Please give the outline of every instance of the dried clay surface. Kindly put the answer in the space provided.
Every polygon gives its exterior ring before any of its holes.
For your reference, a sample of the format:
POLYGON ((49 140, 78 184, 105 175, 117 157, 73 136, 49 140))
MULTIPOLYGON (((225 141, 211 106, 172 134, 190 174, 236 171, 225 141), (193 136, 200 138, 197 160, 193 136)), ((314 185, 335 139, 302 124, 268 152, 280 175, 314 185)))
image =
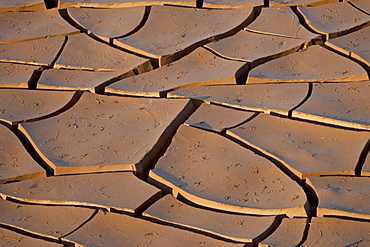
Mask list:
POLYGON ((254 32, 279 36, 286 37, 298 38, 303 39, 310 39, 317 38, 318 35, 309 31, 303 26, 300 23, 298 17, 294 13, 289 7, 282 7, 278 8, 263 8, 260 14, 256 20, 251 24, 244 29, 254 32), (274 21, 274 25, 269 24, 274 21))
POLYGON ((361 175, 364 176, 369 176, 370 174, 370 156, 368 152, 367 157, 365 157, 365 160, 363 165, 361 169, 361 175))
POLYGON ((72 205, 103 208, 109 210, 113 209, 133 214, 137 212, 149 201, 161 195, 160 190, 140 180, 131 172, 122 172, 118 173, 79 175, 67 177, 62 176, 42 178, 24 181, 21 183, 11 183, 0 186, 0 193, 3 198, 12 198, 18 201, 40 204, 61 205, 72 205))
POLYGON ((59 69, 50 69, 42 72, 42 74, 37 83, 37 88, 40 89, 65 90, 88 90, 92 92, 100 91, 104 90, 105 85, 110 83, 116 80, 127 77, 134 76, 135 74, 133 70, 103 71, 77 70, 59 69))
POLYGON ((310 39, 301 39, 257 33, 242 30, 233 36, 210 43, 205 46, 224 58, 247 62, 255 62, 259 60, 276 58, 283 55, 297 51, 302 45, 309 43, 310 39))
POLYGON ((143 246, 159 247, 194 246, 286 247, 369 246, 370 207, 368 202, 370 171, 370 77, 370 0, 49 0, 0 0, 0 246, 38 247, 143 246))
POLYGON ((310 224, 311 226, 308 234, 308 238, 306 241, 304 246, 353 246, 364 247, 370 245, 370 240, 368 231, 370 224, 369 222, 363 222, 343 219, 331 218, 323 218, 319 217, 317 218, 313 218, 310 224))
POLYGON ((222 35, 232 30, 236 29, 240 26, 251 21, 253 15, 253 11, 252 7, 230 10, 191 9, 186 8, 182 9, 172 6, 152 6, 149 17, 145 25, 137 32, 127 37, 115 39, 114 42, 117 46, 134 51, 140 54, 159 59, 159 64, 163 65, 173 60, 175 55, 181 52, 188 50, 192 46, 198 44, 207 43, 213 39, 222 37, 222 35))
POLYGON ((125 98, 119 97, 96 95, 89 93, 84 93, 79 101, 70 109, 55 117, 36 122, 20 124, 20 129, 32 142, 34 147, 45 160, 55 174, 85 173, 103 171, 134 170, 136 165, 151 151, 156 152, 155 145, 163 133, 169 129, 172 121, 184 110, 183 114, 188 114, 191 108, 188 100, 182 100, 170 101, 166 99, 125 98), (74 149, 73 144, 79 147, 74 149))
POLYGON ((2 211, 0 218, 0 223, 5 225, 14 227, 21 230, 26 229, 36 235, 58 239, 60 237, 73 231, 93 214, 95 210, 93 209, 77 207, 56 206, 33 205, 21 204, 0 199, 0 204, 2 211))
POLYGON ((348 59, 317 45, 309 47, 305 50, 298 52, 270 61, 251 70, 248 76, 247 83, 274 83, 297 82, 340 82, 364 80, 368 80, 368 74, 360 65, 348 59), (335 64, 331 63, 336 60, 335 64))
POLYGON ((168 226, 166 226, 139 219, 122 214, 106 213, 100 212, 94 218, 80 229, 65 238, 84 246, 119 246, 123 243, 130 246, 160 246, 167 247, 178 246, 185 242, 188 246, 242 247, 244 244, 229 243, 202 235, 168 226))
POLYGON ((370 91, 370 82, 368 80, 364 81, 343 83, 315 83, 313 86, 313 91, 311 96, 304 104, 293 111, 293 117, 311 120, 336 125, 361 129, 370 129, 370 123, 367 117, 370 113, 370 97, 369 99, 370 91))
POLYGON ((143 19, 146 10, 144 6, 139 7, 108 9, 80 8, 68 8, 67 10, 69 15, 80 29, 88 33, 91 33, 96 36, 105 41, 109 42, 111 38, 119 37, 127 35, 136 30, 143 19))
POLYGON ((250 119, 256 115, 256 112, 238 110, 238 109, 229 108, 217 105, 211 104, 202 104, 197 110, 184 124, 187 125, 203 129, 215 131, 220 132, 238 125, 250 119))
POLYGON ((292 218, 284 218, 282 222, 278 229, 270 235, 270 236, 263 240, 259 246, 263 247, 267 247, 271 246, 276 247, 297 246, 301 241, 303 237, 303 233, 306 226, 307 219, 292 218))
POLYGON ((344 54, 349 57, 356 59, 364 63, 369 66, 370 64, 370 56, 369 49, 370 47, 368 35, 370 34, 370 26, 360 30, 341 37, 336 38, 328 41, 325 44, 334 49, 344 54))
POLYGON ((195 0, 147 0, 143 1, 139 0, 88 0, 90 1, 82 0, 59 0, 59 8, 76 7, 102 8, 107 8, 111 9, 118 8, 139 6, 154 5, 173 5, 178 6, 195 7, 196 5, 195 0))
POLYGON ((352 1, 351 4, 361 10, 368 14, 370 14, 370 3, 366 0, 355 0, 357 1, 352 1))
POLYGON ((168 94, 171 97, 186 97, 199 100, 202 100, 206 102, 212 102, 230 107, 246 110, 257 111, 262 111, 266 113, 275 112, 284 115, 288 115, 289 111, 299 105, 302 100, 304 99, 307 94, 309 85, 306 83, 301 83, 299 84, 288 84, 282 85, 270 84, 248 85, 243 85, 231 86, 225 85, 208 87, 204 86, 195 88, 189 88, 177 90, 168 94))
POLYGON ((146 71, 151 68, 150 61, 147 59, 136 56, 113 48, 105 44, 99 42, 91 38, 85 34, 80 34, 78 35, 73 35, 68 37, 67 43, 59 58, 57 60, 55 66, 57 68, 80 69, 88 70, 111 71, 137 69, 141 71, 146 71))
POLYGON ((0 124, 0 131, 1 135, 0 140, 0 184, 2 184, 11 181, 17 181, 46 176, 46 171, 38 164, 34 161, 32 157, 28 154, 26 150, 16 136, 8 129, 4 126, 0 124))
POLYGON ((309 178, 309 183, 311 183, 316 191, 319 198, 319 203, 317 211, 318 216, 331 215, 335 215, 359 218, 370 219, 370 212, 367 206, 368 194, 368 188, 370 181, 369 177, 334 177, 323 177, 309 178))
POLYGON ((321 125, 287 119, 264 114, 261 114, 245 124, 233 129, 228 130, 227 134, 251 146, 265 154, 274 157, 284 164, 289 170, 302 179, 307 177, 334 174, 343 174, 354 175, 354 171, 361 153, 370 137, 370 133, 357 131, 333 128, 321 125), (270 137, 267 139, 262 137, 266 135, 270 137))
POLYGON ((22 234, 16 232, 5 228, 0 228, 0 244, 3 246, 24 247, 32 247, 36 246, 43 247, 61 247, 64 245, 58 243, 50 242, 37 238, 35 238, 22 234))
POLYGON ((236 84, 237 82, 236 74, 244 64, 244 63, 237 61, 232 61, 220 58, 203 48, 198 48, 182 59, 179 60, 149 72, 135 76, 129 77, 114 83, 108 86, 105 91, 110 93, 130 95, 138 95, 159 97, 163 93, 173 90, 190 87, 205 85, 232 84, 236 84))
POLYGON ((184 197, 191 202, 204 206, 234 212, 271 215, 278 214, 305 214, 303 209, 306 199, 302 189, 277 168, 269 161, 219 135, 187 126, 181 126, 175 136, 168 150, 149 175, 153 184, 162 184, 163 188, 169 187, 175 197, 184 197), (212 189, 217 184, 218 190, 212 189))
POLYGON ((365 24, 370 24, 370 16, 355 8, 351 4, 347 2, 342 2, 310 7, 298 7, 298 11, 302 14, 306 22, 312 30, 318 33, 324 34, 329 38, 334 38, 355 28, 361 26, 365 24))
POLYGON ((2 29, 0 36, 0 44, 12 43, 36 39, 58 36, 75 34, 79 33, 79 30, 73 27, 66 22, 59 14, 57 9, 53 9, 49 10, 30 12, 6 12, 0 13, 0 25, 2 29))
POLYGON ((10 124, 15 125, 22 122, 29 122, 44 118, 57 112, 68 105, 72 100, 75 94, 74 92, 62 91, 58 91, 46 92, 42 90, 32 91, 34 90, 16 89, 2 89, 0 92, 0 121, 4 121, 10 124))
POLYGON ((172 195, 168 195, 155 203, 143 213, 144 216, 166 222, 175 223, 181 226, 192 228, 222 237, 236 241, 247 242, 253 242, 257 239, 264 237, 264 232, 271 228, 273 229, 277 222, 276 218, 273 216, 265 216, 261 217, 253 216, 227 214, 201 209, 187 205, 177 200, 172 195))
POLYGON ((0 3, 0 12, 20 11, 29 11, 46 10, 46 7, 44 1, 40 0, 15 0, 9 1, 5 0, 1 0, 0 3))
POLYGON ((13 88, 28 88, 29 86, 28 82, 29 82, 35 70, 39 69, 39 67, 37 66, 19 64, 11 63, 0 63, 0 87, 3 88, 3 87, 8 88, 6 87, 13 88))
POLYGON ((229 1, 223 0, 204 0, 203 5, 203 7, 208 8, 223 9, 227 9, 240 8, 250 6, 263 6, 264 2, 263 0, 233 0, 229 1))
POLYGON ((291 6, 313 6, 327 4, 334 2, 338 2, 338 0, 270 0, 268 4, 272 7, 291 6))
POLYGON ((65 37, 61 36, 37 40, 31 40, 26 42, 10 44, 0 44, 0 62, 12 63, 12 62, 32 65, 45 66, 51 66, 53 62, 57 56, 65 40, 65 37))

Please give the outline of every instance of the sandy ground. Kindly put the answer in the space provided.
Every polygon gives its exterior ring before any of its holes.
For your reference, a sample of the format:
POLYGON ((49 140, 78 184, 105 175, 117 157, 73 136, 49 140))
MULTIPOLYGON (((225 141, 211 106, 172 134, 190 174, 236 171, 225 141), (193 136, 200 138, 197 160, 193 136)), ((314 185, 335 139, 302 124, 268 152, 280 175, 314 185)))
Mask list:
POLYGON ((370 147, 370 0, 343 1, 331 0, 203 0, 196 1, 174 0, 66 0, 52 1, 44 0, 10 1, 0 0, 0 246, 257 246, 261 247, 314 246, 370 246, 370 159, 368 155, 370 147))

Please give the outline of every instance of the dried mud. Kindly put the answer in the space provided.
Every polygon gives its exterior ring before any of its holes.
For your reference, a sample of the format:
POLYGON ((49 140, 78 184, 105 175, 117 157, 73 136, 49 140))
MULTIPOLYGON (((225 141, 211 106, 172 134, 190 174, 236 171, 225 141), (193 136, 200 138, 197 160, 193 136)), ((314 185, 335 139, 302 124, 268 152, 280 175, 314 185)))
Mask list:
POLYGON ((91 1, 75 0, 0 1, 0 238, 0 246, 242 246, 246 247, 327 246, 369 246, 370 209, 369 204, 370 168, 370 57, 369 53, 370 25, 370 3, 366 0, 229 0, 95 0, 91 1))

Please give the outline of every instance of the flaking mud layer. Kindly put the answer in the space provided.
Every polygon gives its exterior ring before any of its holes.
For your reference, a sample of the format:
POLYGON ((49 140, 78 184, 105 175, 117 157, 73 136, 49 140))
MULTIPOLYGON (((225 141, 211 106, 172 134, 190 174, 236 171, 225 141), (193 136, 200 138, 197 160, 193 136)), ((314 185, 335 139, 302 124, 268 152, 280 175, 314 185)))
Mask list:
POLYGON ((367 202, 370 168, 369 72, 370 2, 366 0, 137 0, 0 0, 0 194, 0 245, 25 247, 44 246, 78 247, 85 246, 242 246, 247 247, 326 246, 369 246, 370 209, 367 202))

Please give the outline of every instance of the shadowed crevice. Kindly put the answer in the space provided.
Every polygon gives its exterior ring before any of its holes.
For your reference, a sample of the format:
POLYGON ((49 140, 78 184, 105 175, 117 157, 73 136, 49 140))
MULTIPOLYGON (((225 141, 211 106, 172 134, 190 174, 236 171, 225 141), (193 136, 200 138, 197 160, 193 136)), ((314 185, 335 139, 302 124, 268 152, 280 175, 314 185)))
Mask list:
POLYGON ((182 124, 197 110, 190 99, 188 103, 184 108, 175 118, 171 123, 164 131, 159 138, 157 142, 154 146, 151 151, 147 153, 141 161, 137 165, 136 163, 136 168, 135 175, 142 180, 147 181, 149 175, 149 171, 154 168, 158 161, 164 154, 169 146, 177 130, 180 126, 182 124))
POLYGON ((256 237, 255 238, 253 242, 252 247, 258 247, 258 243, 259 243, 268 237, 276 231, 281 224, 283 219, 288 217, 284 215, 279 215, 275 217, 275 219, 271 225, 271 226, 258 236, 256 237))
POLYGON ((45 5, 46 9, 48 9, 57 8, 59 4, 59 0, 44 0, 45 5))
POLYGON ((68 36, 65 36, 64 42, 63 43, 59 51, 49 67, 46 67, 46 69, 48 69, 53 68, 57 60, 58 60, 62 53, 64 49, 67 44, 68 40, 68 36))
POLYGON ((255 112, 252 116, 240 123, 230 127, 224 128, 226 129, 221 130, 221 135, 226 136, 226 132, 229 128, 230 129, 236 128, 252 120, 257 117, 260 113, 261 112, 255 112))
POLYGON ((204 3, 204 0, 196 0, 196 8, 202 8, 204 3))
MULTIPOLYGON (((123 38, 131 35, 139 31, 146 23, 149 17, 151 9, 151 6, 145 6, 145 9, 144 14, 140 23, 139 23, 137 27, 136 27, 131 31, 124 35, 112 38, 111 39, 123 38)), ((111 41, 111 45, 113 42, 114 41, 111 41)))
POLYGON ((145 201, 139 206, 134 210, 134 216, 138 218, 141 218, 144 211, 154 204, 155 203, 162 198, 163 198, 164 195, 162 191, 160 191, 158 192, 149 198, 145 201))
POLYGON ((368 155, 370 151, 370 138, 367 143, 365 145, 363 149, 360 154, 359 159, 356 165, 355 170, 355 176, 361 176, 362 169, 364 165, 368 155))
POLYGON ((61 236, 59 239, 60 243, 62 242, 62 238, 66 237, 71 234, 75 232, 81 228, 86 224, 92 220, 99 212, 99 209, 96 209, 90 217, 86 220, 80 224, 80 225, 70 232, 61 236))
POLYGON ((44 69, 43 68, 39 68, 35 70, 34 70, 28 82, 28 89, 36 89, 37 85, 38 82, 42 75, 44 69))
POLYGON ((292 11, 293 11, 298 18, 299 22, 304 28, 313 33, 317 34, 321 36, 321 40, 313 40, 315 44, 320 44, 325 43, 326 39, 327 38, 325 34, 317 33, 317 31, 316 31, 310 27, 310 26, 306 21, 306 20, 303 15, 298 9, 297 6, 291 6, 292 11))
POLYGON ((302 238, 300 242, 295 246, 299 247, 302 246, 305 242, 307 240, 311 224, 312 218, 313 217, 308 217, 306 223, 302 238))
POLYGON ((307 94, 303 100, 297 105, 290 110, 288 112, 288 118, 292 118, 293 111, 300 107, 301 106, 305 103, 306 103, 309 98, 311 97, 313 90, 313 84, 314 83, 310 82, 308 84, 308 90, 307 94))
MULTIPOLYGON (((354 4, 352 2, 348 2, 348 3, 358 10, 364 13, 365 14, 370 15, 370 13, 365 11, 362 9, 358 7, 354 4)), ((344 0, 339 1, 341 2, 344 0)))

